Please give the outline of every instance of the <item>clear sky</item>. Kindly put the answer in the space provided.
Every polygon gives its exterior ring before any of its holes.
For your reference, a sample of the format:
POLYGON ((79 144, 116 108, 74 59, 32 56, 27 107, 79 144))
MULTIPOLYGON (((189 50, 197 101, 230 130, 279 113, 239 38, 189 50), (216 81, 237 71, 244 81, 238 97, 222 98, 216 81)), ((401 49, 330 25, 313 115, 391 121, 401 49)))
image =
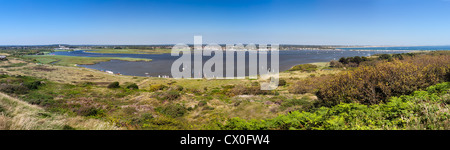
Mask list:
POLYGON ((346 45, 450 45, 450 0, 0 0, 0 45, 25 45, 68 44, 162 44, 193 43, 193 35, 202 35, 205 44, 212 43, 234 44, 241 43, 270 44, 305 44, 346 45))

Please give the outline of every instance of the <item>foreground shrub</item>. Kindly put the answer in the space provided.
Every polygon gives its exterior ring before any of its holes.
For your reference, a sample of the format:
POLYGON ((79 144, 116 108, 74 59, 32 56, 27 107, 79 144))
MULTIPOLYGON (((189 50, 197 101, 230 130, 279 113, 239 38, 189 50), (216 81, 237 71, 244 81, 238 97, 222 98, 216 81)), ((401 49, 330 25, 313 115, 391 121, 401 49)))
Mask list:
POLYGON ((133 83, 129 85, 125 88, 130 89, 139 89, 138 85, 135 83, 133 83))
POLYGON ((405 95, 398 97, 392 97, 384 103, 370 106, 356 103, 341 103, 332 107, 321 107, 312 112, 305 112, 295 111, 285 115, 281 115, 273 119, 261 120, 246 120, 238 118, 229 119, 225 124, 219 124, 220 128, 230 130, 260 130, 264 129, 285 130, 291 129, 312 130, 353 130, 396 129, 410 129, 415 130, 419 129, 446 130, 450 129, 450 107, 443 102, 449 97, 450 83, 443 83, 429 88, 425 91, 416 91, 409 95, 405 95))
POLYGON ((380 60, 385 60, 390 59, 393 57, 391 55, 387 54, 382 54, 377 58, 380 60))
POLYGON ((330 65, 333 66, 333 65, 337 67, 340 67, 341 65, 349 67, 357 67, 360 63, 365 61, 369 61, 369 59, 368 58, 363 56, 363 57, 356 56, 354 57, 343 57, 339 59, 339 62, 333 61, 330 62, 330 65))
POLYGON ((106 87, 109 88, 111 89, 112 88, 120 88, 119 82, 113 82, 111 83, 106 87))
MULTIPOLYGON (((385 62, 377 64, 373 67, 369 66, 362 66, 353 71, 344 72, 333 77, 323 82, 327 84, 320 84, 320 85, 316 94, 318 97, 321 105, 329 106, 336 105, 342 102, 348 103, 355 102, 363 104, 377 104, 390 97, 405 94, 410 94, 414 91, 419 90, 446 80, 446 75, 449 71, 450 67, 450 56, 437 56, 421 55, 420 57, 408 58, 404 60, 394 60, 391 62, 385 62)), ((302 90, 293 90, 297 92, 302 90)))
POLYGON ((279 81, 278 86, 285 86, 287 84, 286 80, 280 78, 279 81))

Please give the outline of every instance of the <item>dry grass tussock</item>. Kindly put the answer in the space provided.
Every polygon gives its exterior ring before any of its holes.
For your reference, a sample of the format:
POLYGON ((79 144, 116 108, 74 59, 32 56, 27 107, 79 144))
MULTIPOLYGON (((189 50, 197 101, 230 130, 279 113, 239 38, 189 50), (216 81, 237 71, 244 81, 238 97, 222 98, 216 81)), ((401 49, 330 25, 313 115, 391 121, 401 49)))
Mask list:
POLYGON ((115 130, 120 129, 112 124, 103 122, 95 119, 88 119, 80 117, 70 117, 66 115, 57 114, 53 114, 45 111, 44 109, 34 105, 32 105, 17 99, 4 94, 0 92, 0 104, 1 108, 0 117, 0 130, 55 130, 70 129, 93 130, 115 130))

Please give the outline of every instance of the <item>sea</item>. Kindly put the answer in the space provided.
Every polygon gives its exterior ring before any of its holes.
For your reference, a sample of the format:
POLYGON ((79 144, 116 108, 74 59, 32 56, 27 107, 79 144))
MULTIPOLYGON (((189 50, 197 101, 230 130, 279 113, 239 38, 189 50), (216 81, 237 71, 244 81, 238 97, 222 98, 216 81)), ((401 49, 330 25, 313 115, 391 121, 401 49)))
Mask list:
MULTIPOLYGON (((171 70, 173 62, 180 58, 180 56, 171 56, 171 54, 115 54, 95 53, 95 50, 77 50, 73 51, 60 51, 51 53, 50 55, 80 56, 83 57, 119 57, 142 58, 152 59, 152 62, 140 61, 133 62, 131 61, 113 60, 90 65, 79 65, 77 66, 104 71, 110 71, 116 74, 135 76, 158 77, 172 77, 171 70)), ((388 54, 407 53, 419 51, 442 50, 450 50, 450 46, 416 46, 414 47, 348 47, 326 50, 283 50, 279 51, 279 71, 285 71, 296 65, 318 62, 328 62, 332 60, 337 60, 342 57, 369 56, 376 54, 388 54)), ((236 70, 245 68, 247 76, 249 68, 248 51, 245 58, 245 64, 237 64, 237 58, 235 53, 234 62, 234 71, 236 76, 236 70)), ((203 64, 215 55, 210 56, 203 56, 202 60, 203 64)), ((267 57, 269 61, 268 68, 263 69, 273 70, 275 68, 270 68, 271 65, 270 60, 270 52, 267 57)), ((215 71, 215 65, 212 66, 212 71, 215 71)), ((225 61, 224 64, 224 75, 225 73, 225 61)), ((196 72, 192 72, 192 74, 196 74, 196 72)))

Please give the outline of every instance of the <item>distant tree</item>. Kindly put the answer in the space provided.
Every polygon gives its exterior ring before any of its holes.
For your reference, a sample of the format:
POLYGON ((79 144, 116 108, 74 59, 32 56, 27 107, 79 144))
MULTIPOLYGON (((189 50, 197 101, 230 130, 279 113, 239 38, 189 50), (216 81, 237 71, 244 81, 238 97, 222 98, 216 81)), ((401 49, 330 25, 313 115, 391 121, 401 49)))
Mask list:
POLYGON ((344 57, 343 57, 339 59, 339 62, 343 64, 348 64, 348 60, 344 57))
POLYGON ((362 61, 366 61, 370 60, 366 57, 362 56, 361 59, 362 57, 362 61))
POLYGON ((330 61, 330 66, 334 68, 341 68, 345 66, 340 62, 335 60, 331 60, 333 61, 330 61))
POLYGON ((384 54, 380 55, 378 59, 381 60, 387 60, 391 58, 391 55, 387 54, 384 54))
POLYGON ((403 55, 401 54, 393 54, 393 56, 391 57, 399 59, 400 60, 404 60, 403 55))
POLYGON ((358 64, 359 64, 363 61, 361 57, 357 56, 353 57, 353 58, 351 62, 358 64))

